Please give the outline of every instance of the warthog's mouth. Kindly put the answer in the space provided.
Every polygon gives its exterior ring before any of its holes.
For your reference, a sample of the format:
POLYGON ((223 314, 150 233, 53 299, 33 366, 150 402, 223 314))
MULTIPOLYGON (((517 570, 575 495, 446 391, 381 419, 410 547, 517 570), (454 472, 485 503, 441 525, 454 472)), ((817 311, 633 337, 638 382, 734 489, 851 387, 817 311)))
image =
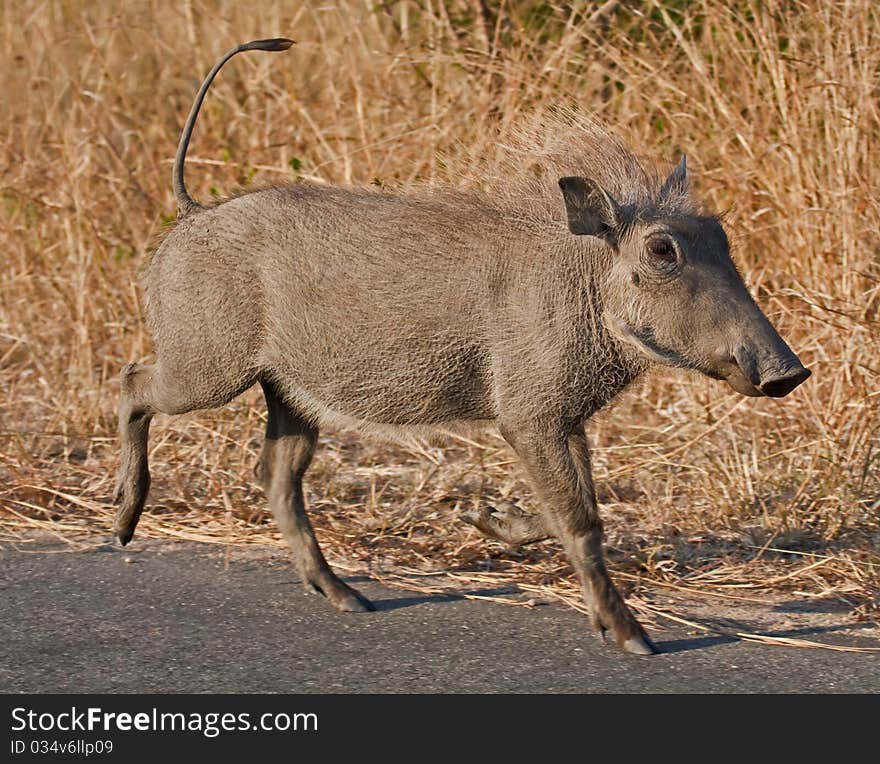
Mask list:
POLYGON ((732 389, 743 395, 753 397, 760 397, 765 396, 763 392, 752 384, 738 367, 734 366, 732 371, 725 376, 719 377, 725 381, 732 389))

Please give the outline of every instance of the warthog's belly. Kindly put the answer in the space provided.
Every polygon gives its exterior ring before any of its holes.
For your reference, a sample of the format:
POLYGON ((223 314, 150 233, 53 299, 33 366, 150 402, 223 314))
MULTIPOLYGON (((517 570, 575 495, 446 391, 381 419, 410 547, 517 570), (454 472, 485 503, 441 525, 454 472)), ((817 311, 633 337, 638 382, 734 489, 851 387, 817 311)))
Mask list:
POLYGON ((341 418, 370 423, 400 426, 435 425, 449 422, 493 419, 496 414, 491 398, 491 385, 487 359, 478 347, 455 341, 448 337, 436 336, 431 342, 421 338, 418 348, 375 336, 371 342, 346 343, 338 336, 332 344, 310 344, 308 351, 289 351, 270 365, 271 371, 290 402, 319 419, 341 418))

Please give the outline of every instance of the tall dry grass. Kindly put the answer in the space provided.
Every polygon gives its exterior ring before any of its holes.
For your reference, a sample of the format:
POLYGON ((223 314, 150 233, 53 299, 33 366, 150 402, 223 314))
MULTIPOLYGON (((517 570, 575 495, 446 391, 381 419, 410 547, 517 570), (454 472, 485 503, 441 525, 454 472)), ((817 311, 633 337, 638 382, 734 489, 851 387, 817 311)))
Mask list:
MULTIPOLYGON (((705 593, 796 591, 802 596, 844 598, 857 618, 877 618, 880 556, 880 201, 878 92, 880 12, 873 2, 651 2, 562 3, 527 0, 339 0, 335 2, 91 2, 22 0, 2 7, 0 152, 0 528, 7 539, 32 526, 61 533, 109 529, 118 371, 125 362, 150 356, 136 279, 155 237, 174 216, 169 167, 181 126, 201 77, 224 50, 247 39, 287 34, 300 42, 289 54, 240 56, 224 70, 206 101, 190 151, 188 182, 197 199, 251 184, 306 181, 346 184, 480 184, 473 169, 499 153, 522 116, 563 102, 598 113, 650 160, 669 167, 685 151, 707 206, 726 211, 736 256, 762 306, 815 375, 785 401, 743 399, 712 381, 657 371, 591 425, 614 573, 634 585, 634 601, 661 585, 705 593)), ((412 586, 525 581, 535 590, 568 595, 568 568, 549 543, 530 550, 509 550, 483 539, 456 519, 459 510, 480 501, 530 503, 513 455, 497 437, 407 448, 362 442, 348 433, 326 433, 308 484, 315 523, 329 557, 341 566, 412 586)), ((138 533, 237 543, 279 541, 250 473, 262 437, 263 403, 253 390, 222 411, 156 420, 151 443, 154 489, 138 533)))

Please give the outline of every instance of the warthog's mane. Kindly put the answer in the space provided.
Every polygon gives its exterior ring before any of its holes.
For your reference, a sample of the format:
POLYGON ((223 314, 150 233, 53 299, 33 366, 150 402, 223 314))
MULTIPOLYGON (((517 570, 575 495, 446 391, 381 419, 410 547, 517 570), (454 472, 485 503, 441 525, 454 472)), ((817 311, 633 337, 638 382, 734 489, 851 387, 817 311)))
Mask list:
POLYGON ((486 195, 493 205, 535 223, 557 222, 565 226, 565 210, 558 184, 559 179, 566 176, 578 176, 590 178, 597 182, 636 219, 668 214, 694 214, 696 205, 689 191, 661 198, 660 191, 664 178, 652 168, 646 168, 631 149, 603 123, 576 107, 555 107, 528 115, 519 123, 505 132, 496 145, 496 151, 469 170, 465 183, 486 195))

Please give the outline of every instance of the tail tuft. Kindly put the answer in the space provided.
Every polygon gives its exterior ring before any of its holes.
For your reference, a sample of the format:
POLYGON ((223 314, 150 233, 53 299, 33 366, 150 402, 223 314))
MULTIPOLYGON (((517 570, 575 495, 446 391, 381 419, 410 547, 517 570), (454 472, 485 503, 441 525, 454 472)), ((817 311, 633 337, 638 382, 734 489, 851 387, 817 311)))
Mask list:
POLYGON ((279 52, 289 49, 296 41, 286 38, 271 38, 273 39, 258 40, 243 44, 239 49, 243 51, 250 50, 258 50, 274 52, 279 52))

